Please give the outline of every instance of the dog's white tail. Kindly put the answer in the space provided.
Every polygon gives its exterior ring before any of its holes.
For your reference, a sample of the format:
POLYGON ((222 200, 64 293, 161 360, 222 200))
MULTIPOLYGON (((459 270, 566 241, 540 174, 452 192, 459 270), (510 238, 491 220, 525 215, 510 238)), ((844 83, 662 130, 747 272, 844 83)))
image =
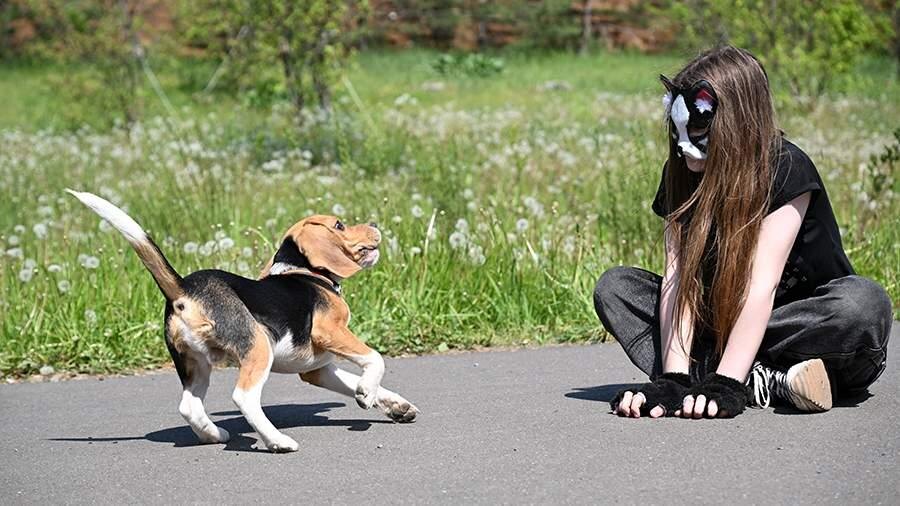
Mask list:
POLYGON ((65 189, 71 194, 109 223, 125 237, 132 246, 145 266, 151 274, 162 292, 168 300, 175 300, 183 295, 183 291, 181 287, 182 278, 169 263, 158 247, 140 225, 123 211, 108 201, 94 194, 65 189))

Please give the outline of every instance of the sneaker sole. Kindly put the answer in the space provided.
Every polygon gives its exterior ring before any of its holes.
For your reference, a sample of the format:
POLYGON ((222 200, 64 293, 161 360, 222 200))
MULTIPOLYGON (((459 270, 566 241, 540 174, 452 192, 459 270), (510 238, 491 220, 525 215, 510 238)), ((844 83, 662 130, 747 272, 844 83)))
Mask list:
POLYGON ((787 380, 792 396, 791 400, 797 409, 806 412, 822 412, 830 410, 833 405, 830 383, 824 363, 821 359, 812 359, 792 366, 787 373, 787 380))

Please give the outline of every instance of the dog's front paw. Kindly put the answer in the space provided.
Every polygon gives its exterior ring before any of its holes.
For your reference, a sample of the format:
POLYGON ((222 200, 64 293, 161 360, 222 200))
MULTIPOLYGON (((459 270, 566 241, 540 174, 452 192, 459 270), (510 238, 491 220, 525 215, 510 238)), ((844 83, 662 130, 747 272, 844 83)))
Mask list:
POLYGON ((295 452, 299 450, 299 444, 291 438, 283 434, 278 434, 278 436, 267 442, 266 445, 268 450, 274 453, 280 453, 295 452))
POLYGON ((228 431, 217 426, 213 426, 214 432, 208 432, 196 433, 201 444, 210 444, 225 443, 230 440, 230 435, 228 431))
POLYGON ((377 388, 366 387, 361 381, 357 387, 355 397, 357 404, 364 409, 369 409, 374 405, 376 398, 377 388))
POLYGON ((395 422, 400 423, 408 423, 413 422, 419 413, 418 408, 408 401, 404 400, 401 402, 390 403, 392 404, 385 409, 385 414, 395 422))

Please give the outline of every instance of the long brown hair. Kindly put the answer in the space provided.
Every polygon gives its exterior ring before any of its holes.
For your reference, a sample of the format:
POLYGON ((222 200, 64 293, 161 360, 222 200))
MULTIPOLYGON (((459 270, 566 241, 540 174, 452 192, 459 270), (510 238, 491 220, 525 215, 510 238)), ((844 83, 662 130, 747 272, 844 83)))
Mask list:
POLYGON ((679 244, 678 267, 680 279, 676 294, 673 314, 677 323, 686 311, 692 315, 696 328, 703 326, 715 336, 717 354, 721 355, 745 299, 758 235, 769 203, 771 162, 780 150, 780 132, 777 127, 766 73, 759 61, 747 51, 729 46, 723 46, 703 53, 684 67, 673 80, 676 86, 687 88, 703 78, 714 87, 719 102, 710 127, 707 157, 699 187, 693 190, 690 171, 671 140, 665 181, 667 208, 673 210, 666 221, 679 244))

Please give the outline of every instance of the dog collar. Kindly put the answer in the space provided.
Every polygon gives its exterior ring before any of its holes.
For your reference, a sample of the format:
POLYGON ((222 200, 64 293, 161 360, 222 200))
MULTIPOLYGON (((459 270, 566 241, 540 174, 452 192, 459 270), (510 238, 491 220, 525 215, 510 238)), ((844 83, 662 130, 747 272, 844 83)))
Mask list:
POLYGON ((321 270, 319 271, 283 262, 276 262, 269 270, 269 275, 304 275, 318 279, 326 283, 337 295, 341 296, 341 287, 340 283, 335 281, 328 276, 328 272, 321 270))

